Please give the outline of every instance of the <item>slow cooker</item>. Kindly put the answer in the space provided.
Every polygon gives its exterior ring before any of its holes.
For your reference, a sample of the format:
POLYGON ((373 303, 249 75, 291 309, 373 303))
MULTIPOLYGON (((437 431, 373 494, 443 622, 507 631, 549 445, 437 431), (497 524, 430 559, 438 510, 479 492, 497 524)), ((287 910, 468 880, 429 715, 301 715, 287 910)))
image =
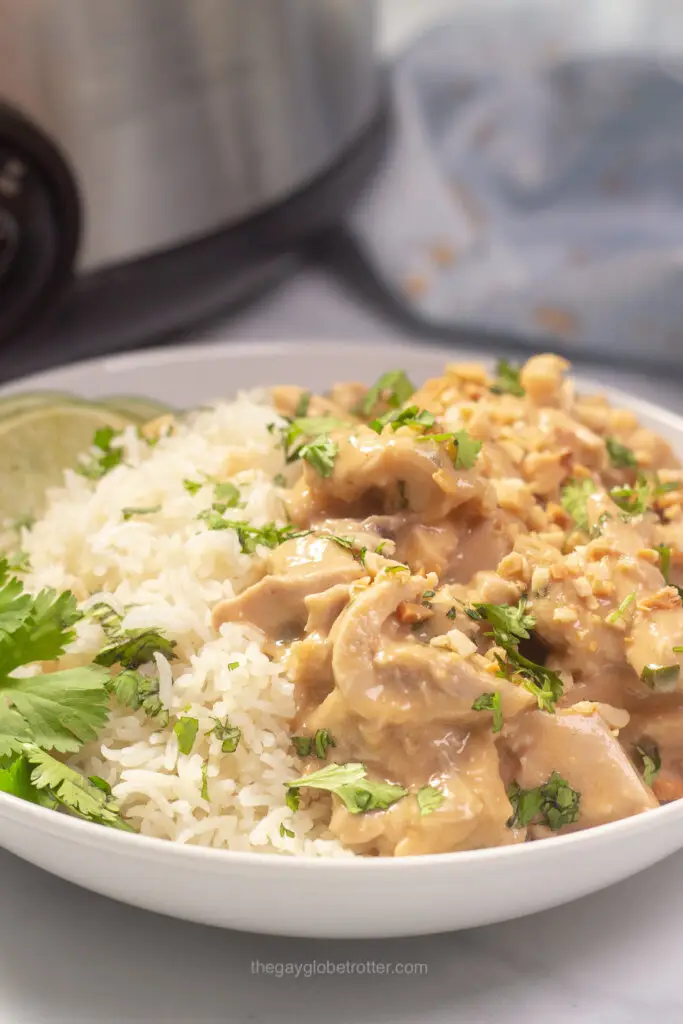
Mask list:
POLYGON ((55 354, 66 336, 77 355, 86 354, 90 335, 97 332, 99 350, 119 348, 206 319, 280 271, 301 242, 337 220, 377 160, 387 123, 376 53, 374 0, 0 0, 0 347, 17 352, 49 342, 55 354))

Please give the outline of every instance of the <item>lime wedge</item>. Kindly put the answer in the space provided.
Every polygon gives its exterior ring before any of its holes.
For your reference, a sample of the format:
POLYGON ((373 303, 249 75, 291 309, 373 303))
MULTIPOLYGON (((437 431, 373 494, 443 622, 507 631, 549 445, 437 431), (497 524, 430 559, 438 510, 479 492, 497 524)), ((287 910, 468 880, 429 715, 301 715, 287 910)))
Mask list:
POLYGON ((78 456, 91 446, 96 429, 107 426, 120 430, 130 424, 132 418, 105 406, 67 401, 26 409, 6 418, 0 418, 0 521, 39 516, 45 508, 45 489, 61 483, 64 469, 77 466, 78 456))
POLYGON ((146 423, 154 420, 166 414, 175 412, 170 406, 152 399, 135 396, 128 396, 122 395, 108 397, 102 400, 103 404, 141 423, 146 423))
POLYGON ((0 397, 0 418, 3 419, 29 409, 57 403, 77 402, 78 400, 68 393, 53 391, 36 391, 13 394, 0 397))

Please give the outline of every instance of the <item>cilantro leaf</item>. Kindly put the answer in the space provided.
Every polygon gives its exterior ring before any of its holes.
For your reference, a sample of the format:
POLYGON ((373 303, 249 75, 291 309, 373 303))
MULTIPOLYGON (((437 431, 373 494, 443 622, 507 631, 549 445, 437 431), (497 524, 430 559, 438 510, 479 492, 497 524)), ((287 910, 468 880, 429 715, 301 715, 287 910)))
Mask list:
POLYGON ((201 788, 201 797, 205 800, 209 801, 208 784, 208 762, 204 761, 202 765, 201 774, 202 783, 201 788))
POLYGON ((306 757, 311 756, 313 744, 313 737, 307 736, 292 736, 292 742, 299 757, 306 757))
POLYGON ((656 549, 659 554, 659 560, 660 570, 666 584, 669 584, 670 578, 670 568, 672 551, 670 546, 661 544, 656 549))
POLYGON ((327 729, 318 729, 313 737, 299 736, 292 737, 292 741, 299 757, 305 757, 314 755, 319 759, 323 760, 327 757, 327 753, 330 748, 337 745, 327 729))
POLYGON ((98 480, 123 462, 123 447, 117 446, 113 447, 111 443, 123 433, 110 427, 102 427, 95 432, 92 444, 93 451, 89 456, 82 459, 76 468, 76 472, 91 480, 98 480))
POLYGON ((393 409, 381 416, 371 421, 368 425, 374 431, 379 434, 385 426, 390 425, 394 431, 404 426, 409 426, 414 429, 425 430, 433 426, 435 422, 435 416, 426 410, 419 410, 418 405, 412 405, 403 410, 393 409))
POLYGON ((274 523, 268 523, 261 527, 255 527, 246 522, 226 519, 214 512, 212 515, 218 517, 215 521, 209 517, 202 514, 199 518, 205 519, 210 529, 234 529, 237 533, 242 552, 246 554, 254 554, 259 545, 274 549, 286 541, 309 535, 311 530, 299 530, 290 523, 280 528, 274 523))
POLYGON ((304 391, 300 396, 294 413, 295 418, 303 418, 307 416, 312 396, 311 392, 304 391))
POLYGON ((640 745, 635 746, 635 751, 639 754, 642 761, 642 769, 643 779, 646 785, 651 786, 662 767, 662 762, 658 746, 653 743, 646 743, 644 742, 640 745))
POLYGON ((465 429, 459 431, 436 434, 424 434, 415 439, 421 442, 430 441, 437 442, 445 442, 454 446, 455 450, 454 465, 456 469, 471 469, 475 464, 482 447, 482 442, 471 437, 465 429))
POLYGON ((511 673, 520 677, 523 686, 536 697, 540 709, 552 713, 557 702, 562 696, 564 692, 564 685, 560 676, 544 666, 534 662, 524 656, 514 647, 509 646, 505 648, 507 657, 505 661, 499 660, 501 672, 506 678, 511 673))
POLYGON ((51 797, 72 814, 85 820, 126 831, 135 831, 122 817, 119 807, 115 799, 96 785, 34 744, 25 744, 24 753, 27 760, 33 767, 31 775, 31 783, 38 791, 46 791, 51 797))
POLYGON ((476 711, 490 710, 493 714, 492 727, 492 732, 495 733, 501 731, 503 724, 503 719, 501 695, 498 691, 484 693, 473 702, 472 709, 476 711))
POLYGON ((127 522, 134 517, 140 515, 145 515, 158 513, 162 507, 161 503, 156 505, 144 507, 124 507, 122 510, 122 515, 123 521, 127 522))
POLYGON ((525 391, 520 382, 520 368, 504 360, 499 360, 496 365, 496 378, 489 390, 495 394, 509 393, 518 397, 524 397, 525 391))
POLYGON ((227 717, 223 723, 216 719, 214 728, 212 732, 221 743, 222 752, 227 753, 234 753, 238 747, 241 737, 241 729, 231 725, 227 717))
POLYGON ((416 798, 421 817, 432 813, 440 807, 444 803, 445 798, 442 792, 434 787, 428 785, 419 789, 416 793, 416 798))
POLYGON ((281 822, 279 829, 279 833, 282 838, 288 837, 289 838, 294 838, 296 834, 292 830, 285 826, 284 822, 281 822))
POLYGON ((117 634, 111 635, 108 643, 94 660, 96 665, 110 667, 119 664, 128 669, 136 669, 148 662, 152 661, 155 653, 160 653, 170 661, 175 657, 174 650, 176 642, 165 637, 160 630, 143 628, 123 631, 117 634))
POLYGON ((184 489, 191 495, 196 495, 201 488, 206 484, 202 481, 196 481, 189 479, 183 479, 183 485, 184 489))
POLYGON ((642 474, 638 474, 635 486, 626 485, 613 487, 609 492, 612 499, 622 511, 623 515, 629 518, 644 514, 648 509, 653 498, 657 496, 657 489, 642 474))
POLYGON ((214 496, 217 503, 220 503, 223 512, 227 508, 234 508, 239 506, 241 494, 239 489, 235 484, 230 481, 222 481, 215 484, 214 489, 214 496))
POLYGON ((534 629, 536 622, 534 616, 526 612, 527 600, 524 595, 516 605, 498 605, 490 603, 476 603, 470 608, 466 610, 467 615, 475 621, 485 620, 492 628, 492 634, 486 634, 493 637, 497 645, 505 647, 510 644, 518 645, 520 640, 530 639, 530 630, 534 629))
POLYGON ((58 595, 54 590, 46 589, 34 597, 23 593, 23 585, 18 579, 11 579, 0 591, 0 676, 10 673, 19 666, 41 661, 51 661, 58 658, 75 636, 72 626, 82 617, 73 594, 68 591, 58 595))
POLYGON ((339 446, 326 435, 321 435, 313 441, 302 446, 298 451, 299 457, 308 463, 321 477, 326 478, 331 476, 334 470, 334 464, 339 452, 339 446))
POLYGON ((559 773, 553 772, 547 782, 538 787, 524 790, 514 781, 509 788, 508 796, 514 812, 506 824, 510 828, 521 828, 533 824, 544 824, 554 832, 565 826, 576 822, 579 818, 580 796, 559 773))
POLYGON ((177 739, 179 752, 185 755, 190 755, 198 732, 198 721, 195 717, 183 716, 174 723, 173 730, 177 739))
POLYGON ((3 709, 0 715, 0 757, 12 750, 18 750, 17 742, 8 744, 6 730, 13 723, 18 724, 11 712, 20 715, 25 727, 19 730, 19 735, 30 735, 38 746, 63 752, 75 752, 85 743, 95 739, 99 730, 108 718, 108 673, 93 666, 89 666, 24 678, 0 677, 0 702, 7 701, 11 706, 10 712, 3 709))
POLYGON ((159 680, 155 677, 148 677, 133 669, 125 669, 113 677, 108 684, 110 690, 121 705, 129 707, 134 711, 143 710, 150 718, 159 718, 159 726, 163 728, 168 724, 168 712, 163 706, 159 697, 159 680))
POLYGON ((348 763, 343 765, 333 764, 287 784, 288 793, 295 792, 305 787, 327 791, 337 795, 347 809, 352 813, 361 813, 377 809, 386 809, 408 793, 403 787, 380 781, 376 782, 368 779, 365 766, 360 763, 348 763))
POLYGON ((605 438, 605 443, 612 468, 637 468, 638 464, 637 460, 632 450, 618 441, 614 438, 609 436, 605 438))
POLYGON ((392 408, 398 408, 406 402, 416 390, 404 371, 399 369, 388 371, 381 375, 375 383, 368 391, 361 403, 358 410, 366 417, 370 415, 373 409, 380 401, 384 401, 392 408))
POLYGON ((299 460, 302 448, 307 442, 327 435, 333 430, 350 426, 349 421, 331 416, 320 416, 316 417, 303 417, 290 420, 281 431, 281 442, 287 464, 299 460))
POLYGON ((37 789, 31 782, 31 768, 27 759, 22 752, 13 758, 7 766, 0 769, 0 791, 17 797, 24 800, 50 808, 54 808, 56 802, 46 791, 37 789))
POLYGON ((595 492, 595 485, 591 479, 587 478, 578 479, 572 478, 563 487, 561 493, 561 504, 567 513, 572 517, 577 528, 588 533, 590 527, 587 510, 587 498, 595 492))

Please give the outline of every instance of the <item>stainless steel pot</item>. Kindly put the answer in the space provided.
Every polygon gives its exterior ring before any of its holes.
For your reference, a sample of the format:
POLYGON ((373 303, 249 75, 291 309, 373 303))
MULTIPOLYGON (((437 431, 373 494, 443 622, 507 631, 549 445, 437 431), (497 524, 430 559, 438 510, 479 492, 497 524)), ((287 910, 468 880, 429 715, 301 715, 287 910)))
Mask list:
POLYGON ((374 49, 374 0, 0 0, 0 290, 20 264, 21 240, 29 234, 54 250, 52 262, 74 265, 79 274, 91 273, 172 249, 235 225, 283 200, 332 167, 375 116, 380 91, 374 49))

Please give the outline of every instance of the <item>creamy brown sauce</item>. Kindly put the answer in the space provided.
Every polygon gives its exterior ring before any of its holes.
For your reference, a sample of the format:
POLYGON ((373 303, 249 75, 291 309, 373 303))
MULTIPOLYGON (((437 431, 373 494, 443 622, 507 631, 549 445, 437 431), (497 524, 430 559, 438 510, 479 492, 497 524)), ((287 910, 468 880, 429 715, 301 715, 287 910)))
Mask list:
MULTIPOLYGON (((291 732, 310 737, 323 728, 335 739, 327 762, 363 762, 370 778, 397 784, 408 792, 387 809, 354 814, 335 797, 308 792, 307 798, 330 801, 330 831, 355 852, 370 855, 409 855, 504 845, 554 834, 543 822, 513 828, 509 786, 537 789, 557 772, 581 798, 579 816, 554 831, 573 831, 635 814, 683 794, 683 655, 672 649, 683 643, 683 609, 676 589, 666 584, 659 544, 669 548, 669 580, 683 579, 683 474, 667 443, 601 399, 576 396, 561 358, 539 355, 521 368, 522 395, 492 393, 490 378, 481 366, 452 366, 405 402, 437 417, 428 430, 387 426, 378 434, 364 422, 388 410, 381 400, 366 418, 357 411, 366 390, 359 384, 336 385, 328 396, 308 398, 307 416, 334 416, 348 423, 329 432, 337 453, 327 476, 309 462, 285 498, 288 517, 306 535, 284 542, 270 554, 259 582, 214 609, 214 622, 249 621, 265 632, 271 656, 281 659, 296 688, 298 713, 291 732), (476 602, 515 606, 524 594, 534 623, 532 644, 546 666, 561 677, 564 693, 551 709, 542 709, 521 675, 500 668, 503 651, 495 647, 489 624, 466 614, 476 602), (648 508, 626 518, 609 493, 613 486, 635 486, 637 469, 653 481, 648 508), (483 446, 471 468, 459 468, 451 445, 427 436, 463 429, 483 446), (574 521, 562 504, 565 485, 572 479, 591 481, 584 522, 574 521), (495 733, 493 712, 472 707, 486 695, 497 694, 504 725, 495 733), (439 791, 440 804, 424 814, 414 794, 427 785, 439 791), (663 766, 654 780, 637 749, 655 746, 663 766), (625 446, 639 466, 615 464, 606 440, 625 446), (648 682, 648 667, 667 668, 648 682)), ((304 394, 300 388, 279 387, 272 393, 281 414, 295 418, 304 394)))

